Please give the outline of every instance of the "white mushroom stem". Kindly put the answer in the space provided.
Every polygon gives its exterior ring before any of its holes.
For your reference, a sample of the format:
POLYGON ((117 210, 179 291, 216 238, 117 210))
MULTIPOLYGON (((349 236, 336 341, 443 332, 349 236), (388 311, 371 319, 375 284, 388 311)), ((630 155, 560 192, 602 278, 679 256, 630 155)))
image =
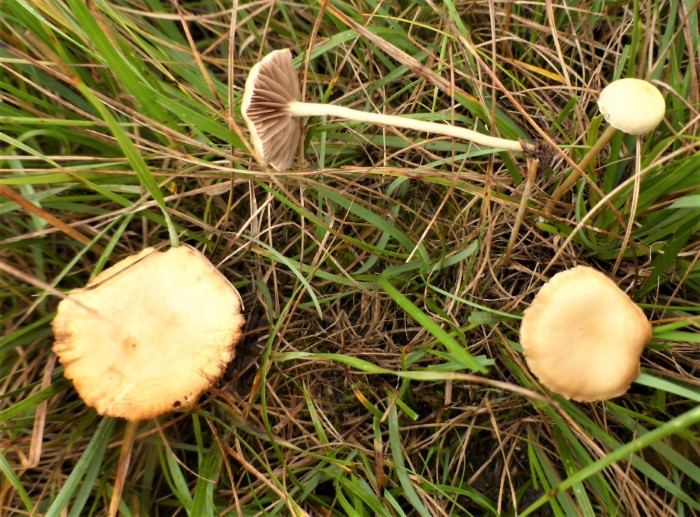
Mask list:
POLYGON ((327 116, 373 124, 396 127, 417 131, 443 135, 458 139, 471 141, 478 145, 516 152, 524 152, 522 144, 516 140, 512 140, 485 135, 476 131, 447 124, 431 122, 400 116, 382 114, 351 109, 331 104, 311 103, 292 101, 287 105, 287 112, 293 116, 302 117, 327 116))

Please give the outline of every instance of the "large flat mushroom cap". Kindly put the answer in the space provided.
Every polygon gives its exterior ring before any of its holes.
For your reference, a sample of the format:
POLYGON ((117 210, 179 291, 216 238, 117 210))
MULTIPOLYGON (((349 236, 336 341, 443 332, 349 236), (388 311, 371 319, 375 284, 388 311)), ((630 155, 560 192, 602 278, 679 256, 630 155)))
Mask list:
POLYGON ((242 114, 248 126, 256 154, 261 162, 272 165, 276 170, 283 171, 291 166, 295 156, 301 132, 301 119, 291 116, 287 109, 290 102, 300 100, 300 88, 297 73, 293 65, 291 52, 288 48, 271 52, 251 69, 246 82, 242 103, 242 114))
POLYGON ((643 312, 610 278, 590 267, 578 266, 572 269, 556 274, 541 288, 529 308, 525 310, 520 332, 520 339, 528 366, 541 382, 551 390, 573 400, 582 401, 606 400, 625 393, 640 371, 640 358, 645 346, 652 339, 652 327, 643 312))
POLYGON ((665 99, 657 87, 647 81, 634 78, 626 78, 614 81, 607 85, 601 92, 598 102, 599 109, 608 123, 617 129, 631 135, 642 135, 653 131, 663 119, 665 112, 665 99))
POLYGON ((120 262, 97 276, 84 288, 74 290, 59 305, 53 324, 55 337, 54 350, 64 367, 65 376, 72 380, 81 398, 101 414, 136 421, 154 417, 177 408, 190 405, 221 376, 226 365, 232 360, 236 343, 241 339, 243 322, 241 297, 235 288, 198 250, 182 244, 163 253, 149 248, 120 262))

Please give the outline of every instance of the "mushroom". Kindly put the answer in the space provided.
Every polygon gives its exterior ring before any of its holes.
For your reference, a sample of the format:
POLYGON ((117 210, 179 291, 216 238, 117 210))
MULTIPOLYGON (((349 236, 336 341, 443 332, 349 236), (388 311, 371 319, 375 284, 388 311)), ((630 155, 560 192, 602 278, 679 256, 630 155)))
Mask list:
POLYGON ((422 121, 406 117, 364 112, 330 104, 299 102, 301 95, 297 73, 293 66, 291 50, 281 49, 270 53, 252 68, 246 82, 242 103, 242 113, 250 132, 253 145, 259 160, 281 171, 290 167, 295 155, 301 131, 300 117, 329 116, 381 125, 397 127, 438 134, 471 141, 479 145, 517 152, 526 151, 520 141, 494 137, 471 130, 446 124, 422 121))
POLYGON ((53 349, 64 366, 64 375, 71 380, 82 399, 103 415, 124 418, 133 422, 155 417, 169 411, 190 405, 223 374, 225 366, 233 359, 235 346, 241 338, 244 321, 241 298, 237 290, 200 252, 189 246, 184 245, 162 252, 148 248, 119 262, 96 276, 84 287, 71 292, 60 302, 53 324, 55 339, 53 349))
POLYGON ((652 328, 641 309, 607 276, 591 267, 578 266, 554 275, 538 292, 529 308, 525 310, 520 331, 520 340, 527 364, 543 385, 567 398, 583 402, 609 399, 624 394, 640 371, 640 358, 645 346, 652 339, 652 328))
POLYGON ((632 78, 626 78, 611 82, 601 91, 598 102, 599 109, 606 121, 614 128, 631 135, 644 135, 654 130, 664 118, 665 112, 665 101, 659 89, 648 81, 632 78))
POLYGON ((647 134, 654 130, 663 119, 665 112, 665 100, 658 88, 648 81, 632 78, 626 78, 613 81, 601 91, 598 102, 599 109, 605 120, 610 124, 586 154, 580 163, 554 191, 545 209, 550 209, 573 185, 578 179, 581 173, 608 143, 618 130, 628 134, 638 136, 647 134))

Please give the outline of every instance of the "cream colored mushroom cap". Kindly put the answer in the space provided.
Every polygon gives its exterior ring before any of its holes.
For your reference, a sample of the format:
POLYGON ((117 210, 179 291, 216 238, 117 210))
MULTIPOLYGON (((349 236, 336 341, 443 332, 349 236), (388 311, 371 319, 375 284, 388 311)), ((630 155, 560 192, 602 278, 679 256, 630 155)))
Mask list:
POLYGON ((642 135, 653 131, 663 119, 666 107, 664 97, 656 86, 644 80, 632 78, 626 78, 611 82, 601 91, 598 102, 599 109, 608 123, 615 128, 631 135, 642 135))
POLYGON ((289 103, 300 99, 300 88, 297 73, 293 66, 292 55, 290 49, 281 49, 270 53, 252 67, 245 85, 241 110, 249 130, 252 142, 258 158, 262 163, 272 165, 276 170, 283 171, 291 166, 297 151, 301 130, 301 119, 291 115, 287 110, 289 103))
POLYGON ((189 246, 183 245, 163 252, 148 248, 123 260, 99 274, 83 288, 72 291, 59 305, 53 324, 55 339, 53 348, 64 367, 65 376, 72 380, 81 398, 101 414, 135 421, 152 418, 177 408, 190 405, 222 375, 226 366, 233 358, 235 346, 242 336, 242 301, 236 289, 200 252, 189 246))
POLYGON ((520 340, 528 366, 541 382, 551 390, 575 401, 593 401, 609 399, 624 394, 640 372, 640 358, 645 346, 652 339, 652 327, 642 311, 609 277, 594 269, 584 265, 554 275, 539 291, 529 308, 525 310, 520 331, 520 340))

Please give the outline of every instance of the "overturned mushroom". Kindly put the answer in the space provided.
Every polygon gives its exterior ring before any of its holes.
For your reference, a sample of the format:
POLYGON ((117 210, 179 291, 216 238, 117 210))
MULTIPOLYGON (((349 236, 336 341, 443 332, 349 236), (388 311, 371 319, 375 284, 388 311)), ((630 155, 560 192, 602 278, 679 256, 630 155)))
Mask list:
POLYGON ((528 366, 541 382, 551 390, 575 401, 593 401, 609 399, 624 394, 640 371, 640 358, 645 346, 652 339, 652 328, 641 309, 606 275, 590 267, 578 266, 572 269, 556 274, 541 288, 529 308, 525 310, 520 331, 520 340, 528 366))
POLYGON ((233 359, 235 346, 242 336, 242 301, 236 289, 200 252, 189 246, 184 245, 162 252, 149 248, 123 260, 99 274, 83 288, 72 291, 59 305, 53 324, 55 336, 54 350, 64 367, 65 376, 72 380, 81 398, 101 414, 136 421, 152 418, 169 411, 190 405, 223 374, 225 366, 233 359))
POLYGON ((327 116, 444 135, 473 142, 479 145, 517 152, 524 152, 523 145, 518 141, 494 137, 471 130, 447 124, 428 122, 401 116, 394 116, 360 111, 330 104, 300 102, 300 90, 297 73, 293 65, 290 49, 282 49, 270 53, 252 68, 246 82, 242 104, 242 112, 251 134, 251 138, 259 160, 281 171, 289 168, 294 158, 301 130, 300 117, 327 116))

